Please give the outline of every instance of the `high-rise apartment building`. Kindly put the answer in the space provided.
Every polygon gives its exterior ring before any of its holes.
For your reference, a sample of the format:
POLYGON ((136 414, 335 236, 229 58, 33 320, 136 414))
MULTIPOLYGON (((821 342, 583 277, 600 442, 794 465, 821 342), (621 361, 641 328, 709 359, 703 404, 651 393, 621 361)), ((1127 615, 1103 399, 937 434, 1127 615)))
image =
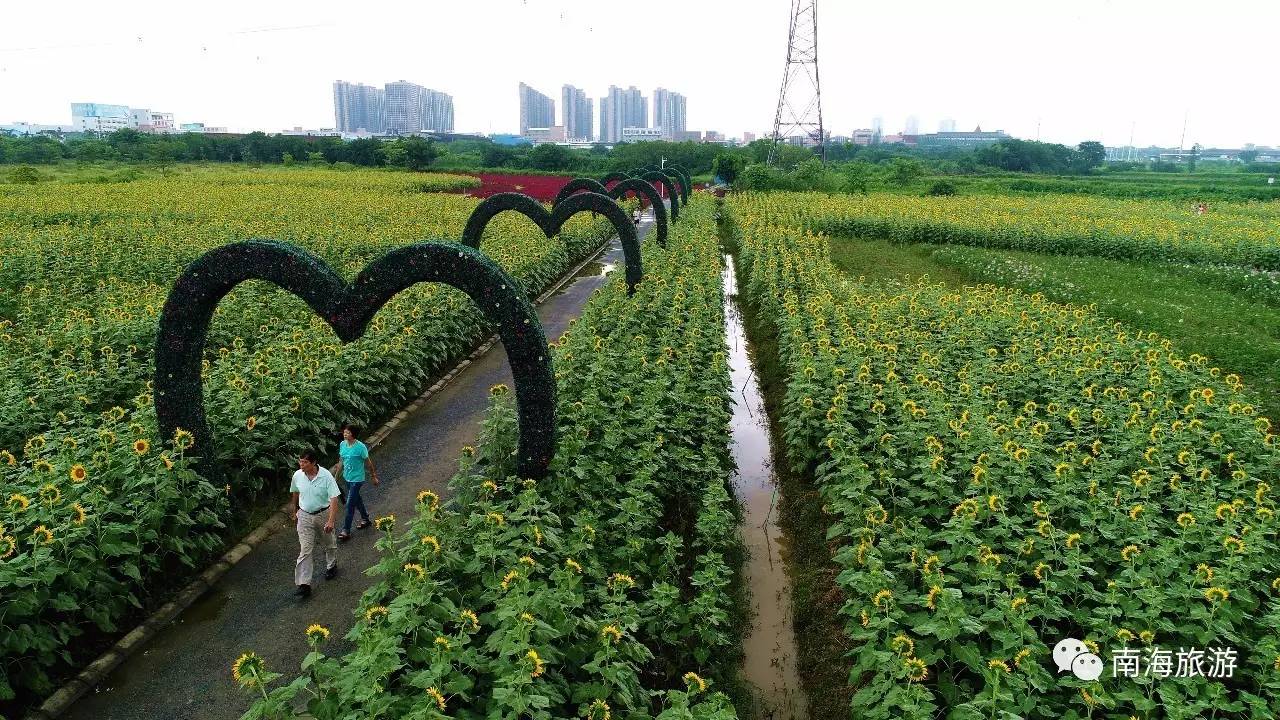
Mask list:
POLYGON ((607 143, 614 143, 622 141, 622 132, 624 128, 648 128, 648 102, 637 88, 631 86, 624 90, 610 85, 608 95, 601 99, 600 141, 607 143))
POLYGON ((570 85, 563 85, 562 90, 562 125, 564 126, 567 139, 572 140, 590 140, 594 139, 592 112, 592 102, 583 90, 570 85))
POLYGON ((386 93, 385 89, 356 83, 350 83, 340 80, 333 83, 335 122, 335 128, 342 132, 352 132, 365 131, 371 133, 383 133, 386 129, 386 117, 385 113, 386 93))
POLYGON ((529 128, 549 128, 555 125, 555 104, 552 99, 522 82, 519 84, 520 134, 524 136, 529 128))
POLYGON ((919 135, 919 118, 915 115, 911 115, 906 118, 904 133, 906 135, 919 135))
POLYGON ((450 95, 401 80, 385 84, 385 131, 389 133, 410 133, 426 131, 443 132, 453 132, 454 122, 453 100, 450 95))
POLYGON ((670 140, 679 138, 686 128, 686 98, 682 94, 661 88, 657 88, 654 93, 654 108, 653 127, 661 129, 663 138, 670 140))

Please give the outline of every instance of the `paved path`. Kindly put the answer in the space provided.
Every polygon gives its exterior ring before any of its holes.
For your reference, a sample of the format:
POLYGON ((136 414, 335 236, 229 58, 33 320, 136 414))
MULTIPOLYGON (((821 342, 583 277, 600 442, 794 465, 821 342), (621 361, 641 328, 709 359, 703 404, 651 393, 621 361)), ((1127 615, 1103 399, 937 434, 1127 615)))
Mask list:
MULTIPOLYGON (((249 696, 232 682, 229 666, 242 651, 253 649, 271 669, 292 678, 308 650, 303 632, 310 623, 320 623, 333 630, 327 651, 338 656, 350 647, 343 638, 353 625, 353 611, 362 593, 373 581, 362 572, 377 562, 373 528, 354 532, 351 540, 339 546, 339 576, 328 582, 317 573, 311 598, 301 602, 293 596, 292 574, 299 546, 293 524, 280 515, 282 531, 276 532, 234 567, 206 594, 62 716, 70 720, 232 720, 248 710, 249 696)), ((465 369, 398 427, 373 453, 383 484, 363 491, 371 516, 393 513, 404 518, 414 510, 418 491, 430 488, 444 497, 463 446, 475 443, 492 384, 513 380, 500 342, 465 369)), ((623 256, 616 237, 596 262, 587 264, 572 280, 537 308, 549 341, 558 338, 623 256)), ((642 237, 652 223, 645 221, 640 228, 642 237)))

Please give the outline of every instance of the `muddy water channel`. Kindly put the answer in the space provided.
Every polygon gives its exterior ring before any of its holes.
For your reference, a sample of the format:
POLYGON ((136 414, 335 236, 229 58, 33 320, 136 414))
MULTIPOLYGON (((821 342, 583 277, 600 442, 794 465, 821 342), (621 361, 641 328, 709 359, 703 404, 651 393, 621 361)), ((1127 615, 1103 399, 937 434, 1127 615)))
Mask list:
POLYGON ((725 320, 735 404, 732 422, 733 441, 732 452, 738 469, 733 488, 744 509, 743 538, 749 554, 744 573, 752 608, 752 623, 745 640, 744 678, 756 686, 760 703, 759 718, 770 720, 804 720, 806 707, 796 669, 796 646, 792 623, 791 590, 782 556, 786 543, 778 527, 777 482, 773 470, 770 431, 759 383, 752 366, 738 301, 733 257, 726 255, 723 277, 725 320))

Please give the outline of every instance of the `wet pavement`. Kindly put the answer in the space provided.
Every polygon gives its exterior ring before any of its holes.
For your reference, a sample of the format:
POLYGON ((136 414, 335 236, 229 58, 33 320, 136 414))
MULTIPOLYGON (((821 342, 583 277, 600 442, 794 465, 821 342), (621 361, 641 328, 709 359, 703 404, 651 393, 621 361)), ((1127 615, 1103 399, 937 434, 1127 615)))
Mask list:
POLYGON ((726 332, 735 404, 732 421, 732 454, 738 469, 734 479, 734 491, 743 507, 743 536, 749 555, 744 571, 744 581, 751 594, 752 623, 744 642, 744 678, 755 686, 759 703, 758 717, 770 720, 804 720, 806 705, 797 672, 790 585, 783 558, 786 544, 778 526, 777 479, 773 471, 770 431, 758 380, 753 371, 738 302, 733 258, 726 255, 723 275, 726 332))
MULTIPOLYGON (((264 659, 269 670, 286 674, 282 681, 295 677, 308 650, 304 630, 311 623, 323 624, 333 632, 326 651, 337 656, 350 646, 343 638, 354 624, 353 609, 373 579, 362 573, 378 561, 373 528, 354 531, 351 541, 339 544, 337 578, 326 582, 318 569, 311 598, 301 602, 293 596, 292 576, 299 545, 292 523, 281 514, 272 519, 282 526, 235 566, 215 586, 61 717, 71 720, 227 720, 240 717, 249 707, 250 697, 233 682, 229 667, 243 651, 252 650, 264 659)), ((406 419, 371 454, 383 484, 363 490, 365 503, 373 517, 391 513, 404 517, 413 512, 418 492, 428 488, 446 498, 448 480, 455 474, 462 446, 476 443, 491 384, 513 381, 501 343, 497 343, 406 419)), ((596 262, 589 263, 537 309, 549 341, 559 337, 622 258, 620 242, 615 238, 596 262)), ((652 224, 646 220, 639 229, 642 237, 652 224)), ((287 482, 289 473, 282 470, 280 482, 287 482)), ((327 468, 337 459, 321 460, 327 468)))

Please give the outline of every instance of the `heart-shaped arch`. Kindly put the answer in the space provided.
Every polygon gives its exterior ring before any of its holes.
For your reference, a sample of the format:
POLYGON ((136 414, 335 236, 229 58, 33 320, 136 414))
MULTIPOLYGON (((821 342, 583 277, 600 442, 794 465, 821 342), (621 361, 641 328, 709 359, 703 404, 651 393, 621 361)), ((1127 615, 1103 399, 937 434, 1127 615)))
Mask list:
POLYGON ((618 182, 627 179, 631 177, 628 173, 617 171, 606 174, 598 181, 603 185, 607 187, 610 182, 618 182))
POLYGON ((552 206, 560 204, 566 198, 578 192, 586 191, 608 196, 608 190, 602 183, 590 178, 583 178, 579 177, 571 180, 558 192, 552 206))
POLYGON ((667 163, 662 170, 675 174, 680 184, 680 190, 682 198, 682 202, 687 205, 689 200, 689 196, 692 189, 692 183, 690 174, 682 166, 671 163, 667 163))
POLYGON ((671 219, 674 221, 679 219, 679 210, 680 198, 676 188, 676 183, 672 178, 664 173, 653 171, 649 171, 638 177, 655 185, 662 184, 665 188, 671 202, 671 219))
MULTIPOLYGON (((606 191, 608 196, 618 201, 630 193, 644 195, 654 209, 657 242, 660 247, 665 248, 668 235, 668 218, 665 205, 661 196, 653 185, 637 178, 628 178, 618 183, 611 189, 606 191)), ((558 199, 557 204, 564 201, 558 199)))
MULTIPOLYGON (((212 458, 213 441, 204 412, 201 373, 208 327, 217 305, 224 296, 245 280, 266 280, 304 300, 329 325, 344 344, 360 338, 377 311, 397 293, 419 282, 445 283, 466 293, 497 327, 512 368, 519 413, 518 469, 522 477, 543 478, 555 451, 555 414, 556 384, 548 345, 536 312, 518 284, 486 255, 471 247, 445 242, 422 242, 394 250, 371 263, 349 285, 320 258, 300 247, 273 241, 254 240, 227 245, 208 252, 189 265, 172 287, 160 317, 155 358, 154 403, 161 432, 170 437, 181 427, 194 436, 193 453, 212 458)), ((208 462, 201 467, 207 476, 219 475, 216 463, 208 462)))
POLYGON ((639 243, 635 227, 627 213, 609 196, 588 192, 572 195, 554 207, 550 213, 537 201, 525 194, 508 192, 493 195, 481 202, 473 211, 467 222, 462 235, 462 243, 473 248, 478 248, 485 228, 493 217, 504 211, 512 210, 523 214, 540 227, 548 238, 554 237, 570 217, 581 212, 595 212, 607 217, 620 237, 624 255, 625 279, 630 295, 642 279, 642 269, 639 243))
POLYGON ((627 193, 632 192, 642 194, 648 199, 654 210, 656 233, 656 241, 660 247, 666 248, 668 233, 668 218, 666 208, 661 196, 655 187, 647 181, 637 178, 628 178, 614 185, 608 192, 609 196, 616 199, 622 199, 627 193))

